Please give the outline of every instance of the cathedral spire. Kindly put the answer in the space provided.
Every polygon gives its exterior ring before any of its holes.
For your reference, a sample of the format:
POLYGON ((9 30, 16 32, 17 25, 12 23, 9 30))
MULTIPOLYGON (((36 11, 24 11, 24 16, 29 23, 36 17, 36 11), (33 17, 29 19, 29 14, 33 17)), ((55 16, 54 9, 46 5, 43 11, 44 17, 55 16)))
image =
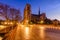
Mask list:
POLYGON ((38 15, 40 15, 40 6, 39 8, 38 15))
POLYGON ((31 0, 27 0, 26 3, 26 4, 30 4, 31 0))

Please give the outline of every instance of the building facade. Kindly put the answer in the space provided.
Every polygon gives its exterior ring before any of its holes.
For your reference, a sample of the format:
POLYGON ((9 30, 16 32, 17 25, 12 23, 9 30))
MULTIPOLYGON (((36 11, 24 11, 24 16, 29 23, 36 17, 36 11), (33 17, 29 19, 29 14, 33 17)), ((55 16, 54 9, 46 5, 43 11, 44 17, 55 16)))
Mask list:
POLYGON ((24 9, 24 15, 23 24, 28 24, 31 18, 31 5, 30 4, 26 4, 25 8, 24 9))
POLYGON ((40 7, 38 13, 39 14, 32 14, 31 9, 31 5, 30 4, 26 4, 25 8, 24 9, 24 15, 23 24, 38 24, 43 23, 46 18, 46 14, 44 13, 40 14, 40 7))

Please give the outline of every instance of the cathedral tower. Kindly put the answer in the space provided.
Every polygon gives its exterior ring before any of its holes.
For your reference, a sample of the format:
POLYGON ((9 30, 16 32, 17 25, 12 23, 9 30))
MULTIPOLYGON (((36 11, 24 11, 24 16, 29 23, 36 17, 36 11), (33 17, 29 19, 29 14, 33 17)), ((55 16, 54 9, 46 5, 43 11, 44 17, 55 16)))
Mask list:
POLYGON ((31 18, 31 5, 30 4, 26 4, 25 8, 24 9, 24 20, 23 24, 28 24, 31 18))

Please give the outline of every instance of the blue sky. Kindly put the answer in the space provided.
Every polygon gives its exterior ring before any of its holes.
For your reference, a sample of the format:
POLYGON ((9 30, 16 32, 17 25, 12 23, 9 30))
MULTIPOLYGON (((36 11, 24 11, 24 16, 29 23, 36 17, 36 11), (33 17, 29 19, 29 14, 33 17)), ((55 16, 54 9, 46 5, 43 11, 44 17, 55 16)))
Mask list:
POLYGON ((45 12, 47 17, 51 19, 56 19, 60 20, 60 0, 0 0, 1 3, 9 5, 11 7, 13 7, 20 10, 23 15, 24 8, 26 4, 27 3, 31 4, 31 9, 33 14, 38 14, 39 6, 40 8, 41 13, 44 12, 45 12))

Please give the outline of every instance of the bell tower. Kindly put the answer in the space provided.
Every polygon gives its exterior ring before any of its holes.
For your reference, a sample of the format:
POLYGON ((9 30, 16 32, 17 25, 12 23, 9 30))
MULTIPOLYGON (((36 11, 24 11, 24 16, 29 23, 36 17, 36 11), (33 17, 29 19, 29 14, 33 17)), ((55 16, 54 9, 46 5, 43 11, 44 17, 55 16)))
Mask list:
POLYGON ((23 24, 28 24, 31 18, 31 5, 30 4, 26 4, 25 8, 24 9, 24 19, 23 24))

